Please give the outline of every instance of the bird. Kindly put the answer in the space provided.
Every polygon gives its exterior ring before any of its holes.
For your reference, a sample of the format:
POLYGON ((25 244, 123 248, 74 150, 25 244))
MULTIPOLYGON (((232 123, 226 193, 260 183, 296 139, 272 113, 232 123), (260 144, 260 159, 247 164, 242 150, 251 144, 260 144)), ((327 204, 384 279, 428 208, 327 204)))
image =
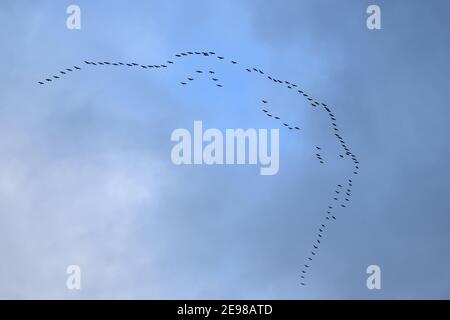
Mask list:
POLYGON ((312 255, 316 255, 316 253, 315 252, 311 252, 312 255))
POLYGON ((215 74, 215 72, 213 71, 209 71, 210 74, 215 74))
POLYGON ((305 283, 301 282, 301 285, 303 286, 307 285, 305 283))
POLYGON ((251 72, 251 70, 247 68, 246 70, 249 72, 251 72))
POLYGON ((168 64, 173 64, 175 62, 171 61, 167 61, 168 64))
POLYGON ((275 118, 275 119, 279 120, 280 118, 277 116, 273 118, 275 118))
POLYGON ((51 82, 52 80, 47 78, 46 80, 45 78, 46 81, 51 82))
POLYGON ((38 83, 42 85, 45 83, 40 81, 38 83))
POLYGON ((300 130, 300 128, 298 127, 293 127, 297 130, 300 130))
POLYGON ((269 101, 264 100, 260 100, 265 104, 269 101))
POLYGON ((334 216, 331 217, 335 220, 336 220, 336 217, 334 216))
POLYGON ((309 268, 309 265, 305 265, 307 264, 303 265, 308 268, 309 268))
POLYGON ((190 81, 193 81, 195 79, 191 78, 186 78, 190 81))
POLYGON ((203 71, 199 70, 195 71, 198 73, 203 73, 203 71))
POLYGON ((215 86, 222 87, 224 87, 222 85, 218 84, 215 86))
POLYGON ((219 56, 218 55, 218 59, 223 60, 224 58, 225 57, 219 56))
POLYGON ((67 74, 63 71, 60 71, 61 74, 67 74))
POLYGON ((181 57, 181 55, 177 54, 176 55, 177 57, 181 57))
POLYGON ((213 81, 218 81, 218 79, 216 78, 212 78, 213 81))
POLYGON ((267 113, 268 111, 269 110, 262 109, 263 112, 267 113))
POLYGON ((182 85, 186 85, 186 83, 185 82, 181 82, 182 85))
POLYGON ((74 70, 70 69, 66 69, 67 71, 72 72, 74 70))
POLYGON ((231 61, 232 64, 237 64, 237 62, 235 61, 231 61))
POLYGON ((53 78, 58 79, 60 78, 57 76, 53 76, 53 78))
POLYGON ((308 257, 308 260, 311 261, 312 261, 312 258, 308 257))

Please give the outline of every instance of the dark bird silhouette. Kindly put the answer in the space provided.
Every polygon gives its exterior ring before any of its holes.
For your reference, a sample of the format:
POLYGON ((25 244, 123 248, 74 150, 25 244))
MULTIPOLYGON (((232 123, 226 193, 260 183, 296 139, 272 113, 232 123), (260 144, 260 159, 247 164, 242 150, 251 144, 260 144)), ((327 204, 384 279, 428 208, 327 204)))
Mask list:
POLYGON ((215 74, 215 72, 213 71, 209 71, 210 74, 215 74))
POLYGON ((51 82, 52 80, 47 78, 46 80, 45 78, 46 81, 51 82))
POLYGON ((61 74, 67 74, 63 71, 60 71, 61 74))
POLYGON ((70 69, 66 69, 67 71, 72 72, 74 70, 70 69))
POLYGON ((224 87, 222 85, 218 84, 215 86, 222 87, 224 87))
POLYGON ((200 74, 204 72, 200 70, 199 70, 195 71, 200 74))
POLYGON ((218 59, 223 60, 224 58, 225 57, 219 56, 218 55, 218 59))
POLYGON ((247 68, 246 70, 249 72, 251 72, 251 70, 247 68))
POLYGON ((280 118, 277 116, 273 118, 275 118, 275 119, 279 120, 280 118))
POLYGON ((212 78, 213 81, 218 81, 218 79, 216 78, 212 78))
POLYGON ((237 62, 235 61, 231 61, 232 64, 237 64, 237 62))
POLYGON ((191 78, 186 78, 190 81, 193 81, 195 79, 191 78))
POLYGON ((265 104, 269 101, 264 100, 260 100, 265 104))
POLYGON ((182 82, 181 83, 182 85, 186 85, 188 83, 182 82))
POLYGON ((53 76, 53 78, 58 79, 60 78, 57 76, 53 76))
POLYGON ((40 81, 38 83, 42 85, 45 83, 40 81))

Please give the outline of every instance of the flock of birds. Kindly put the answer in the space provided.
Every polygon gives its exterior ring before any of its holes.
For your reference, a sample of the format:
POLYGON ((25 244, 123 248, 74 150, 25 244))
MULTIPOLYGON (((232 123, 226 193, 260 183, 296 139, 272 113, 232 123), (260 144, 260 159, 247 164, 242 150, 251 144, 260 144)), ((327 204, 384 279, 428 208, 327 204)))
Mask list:
MULTIPOLYGON (((306 261, 301 269, 300 278, 300 285, 306 286, 306 279, 314 259, 318 254, 328 227, 338 217, 335 211, 339 208, 346 208, 351 199, 353 184, 353 177, 349 176, 347 180, 336 186, 331 202, 326 209, 316 233, 316 237, 306 257, 306 261)), ((242 71, 248 73, 252 73, 264 78, 276 85, 283 86, 304 98, 310 107, 315 108, 322 108, 326 113, 330 120, 330 127, 342 151, 339 155, 339 158, 349 157, 353 163, 353 171, 352 175, 357 175, 359 171, 359 162, 357 157, 348 146, 340 132, 336 116, 327 104, 319 102, 296 84, 286 80, 282 80, 266 73, 260 69, 255 67, 244 67, 242 71)), ((86 66, 107 66, 149 69, 164 69, 177 63, 172 60, 168 60, 165 64, 153 65, 133 63, 98 61, 83 61, 86 66)), ((229 63, 233 66, 239 67, 238 61, 227 59, 211 51, 188 51, 175 54, 175 60, 190 56, 197 56, 213 58, 229 63)), ((263 106, 262 112, 268 117, 281 123, 281 126, 290 131, 300 133, 301 128, 282 120, 280 116, 276 115, 269 110, 269 101, 265 99, 261 99, 263 106)), ((37 83, 41 85, 55 81, 75 71, 81 70, 81 67, 75 65, 71 68, 62 69, 56 74, 37 83)), ((219 88, 223 87, 213 70, 196 70, 195 73, 199 75, 206 74, 210 76, 214 84, 219 88)), ((322 146, 315 146, 315 156, 320 164, 325 164, 325 160, 321 154, 322 150, 322 146)), ((191 82, 195 80, 194 76, 189 76, 179 84, 186 86, 191 82)))

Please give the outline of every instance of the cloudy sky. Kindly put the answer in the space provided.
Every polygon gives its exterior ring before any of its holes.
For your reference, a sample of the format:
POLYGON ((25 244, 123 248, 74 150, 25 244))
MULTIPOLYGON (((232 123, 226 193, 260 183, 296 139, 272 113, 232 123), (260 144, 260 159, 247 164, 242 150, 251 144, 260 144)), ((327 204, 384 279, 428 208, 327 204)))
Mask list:
POLYGON ((65 299, 219 299, 387 299, 450 298, 450 277, 448 273, 450 237, 449 168, 449 55, 450 5, 447 0, 375 1, 358 0, 250 1, 95 1, 0 1, 1 72, 0 115, 0 299, 60 298, 65 299), (201 120, 207 128, 280 128, 280 170, 276 176, 260 176, 257 166, 175 166, 170 159, 172 131, 180 127, 192 130, 193 120, 201 120), (315 160, 313 147, 320 142, 330 160, 335 153, 329 140, 333 138, 325 112, 314 112, 306 102, 284 88, 242 71, 246 66, 259 68, 281 79, 291 80, 316 98, 332 107, 346 141, 361 163, 348 208, 339 212, 338 220, 329 225, 318 255, 312 263, 305 286, 300 285, 300 273, 337 183, 348 176, 349 167, 333 157, 324 167, 315 160), (279 115, 304 129, 302 134, 292 134, 261 112, 260 98, 267 99, 279 115), (119 67, 86 66, 82 61, 134 62, 147 65, 166 63, 169 59, 177 62, 165 70, 119 67), (200 50, 212 51, 239 62, 237 66, 197 57, 176 61, 175 53, 200 50), (82 290, 76 291, 66 289, 66 267, 79 264, 82 275, 82 290), (382 290, 366 289, 366 267, 376 264, 382 270, 382 290), (379 4, 382 16, 382 30, 368 30, 366 9, 369 4, 379 4), (72 3, 81 7, 81 30, 68 30, 66 8, 72 3), (76 64, 83 69, 42 87, 37 82, 76 64), (194 71, 214 69, 224 87, 220 89, 194 71), (197 78, 187 86, 179 85, 188 75, 197 78))

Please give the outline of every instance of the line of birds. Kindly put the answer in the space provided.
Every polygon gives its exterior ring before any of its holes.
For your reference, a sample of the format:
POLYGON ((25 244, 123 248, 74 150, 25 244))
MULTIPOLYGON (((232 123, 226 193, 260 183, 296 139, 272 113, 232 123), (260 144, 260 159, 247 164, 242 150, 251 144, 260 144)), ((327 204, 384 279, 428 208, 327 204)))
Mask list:
MULTIPOLYGON (((341 135, 335 115, 327 104, 318 102, 296 84, 286 80, 282 80, 266 73, 261 69, 253 67, 245 67, 244 71, 262 76, 268 80, 275 84, 282 85, 296 93, 306 100, 310 106, 316 108, 321 106, 328 115, 330 119, 330 127, 334 135, 343 151, 339 158, 350 157, 354 165, 353 175, 357 175, 359 171, 359 162, 356 156, 350 149, 341 135)), ((333 220, 337 220, 336 213, 333 212, 335 208, 333 205, 329 205, 317 231, 316 238, 312 246, 312 249, 306 258, 306 262, 303 266, 300 277, 301 278, 300 285, 306 286, 306 277, 311 266, 312 261, 317 254, 328 226, 333 220)), ((175 64, 173 60, 168 60, 165 64, 155 65, 147 65, 135 63, 111 62, 106 61, 100 62, 88 61, 84 61, 85 65, 98 66, 116 66, 139 67, 143 69, 162 69, 175 64)), ((334 193, 333 200, 338 203, 338 207, 345 208, 350 200, 353 184, 353 180, 349 178, 347 182, 347 187, 345 191, 342 184, 338 184, 334 193), (345 194, 344 201, 340 201, 340 196, 345 194)), ((211 57, 215 56, 219 60, 226 60, 225 57, 218 55, 212 51, 188 51, 175 54, 176 59, 191 56, 211 57)), ((76 70, 82 70, 77 66, 59 71, 59 74, 38 82, 40 86, 61 78, 76 70)), ((322 147, 316 146, 315 155, 320 164, 324 164, 324 160, 321 154, 322 147)), ((262 110, 267 116, 276 120, 282 120, 279 116, 275 115, 266 108, 262 110)), ((290 130, 301 131, 298 126, 293 126, 286 122, 282 122, 283 126, 290 130)), ((195 79, 193 76, 188 76, 186 81, 179 82, 184 86, 195 79)), ((215 77, 215 71, 209 70, 208 72, 211 76, 212 81, 216 82, 220 80, 215 77)), ((233 65, 238 65, 238 62, 234 60, 228 60, 233 65)), ((196 70, 196 74, 204 74, 203 70, 196 70)), ((268 104, 268 100, 261 100, 264 105, 268 104)), ((223 87, 221 83, 216 83, 216 87, 223 87)))

